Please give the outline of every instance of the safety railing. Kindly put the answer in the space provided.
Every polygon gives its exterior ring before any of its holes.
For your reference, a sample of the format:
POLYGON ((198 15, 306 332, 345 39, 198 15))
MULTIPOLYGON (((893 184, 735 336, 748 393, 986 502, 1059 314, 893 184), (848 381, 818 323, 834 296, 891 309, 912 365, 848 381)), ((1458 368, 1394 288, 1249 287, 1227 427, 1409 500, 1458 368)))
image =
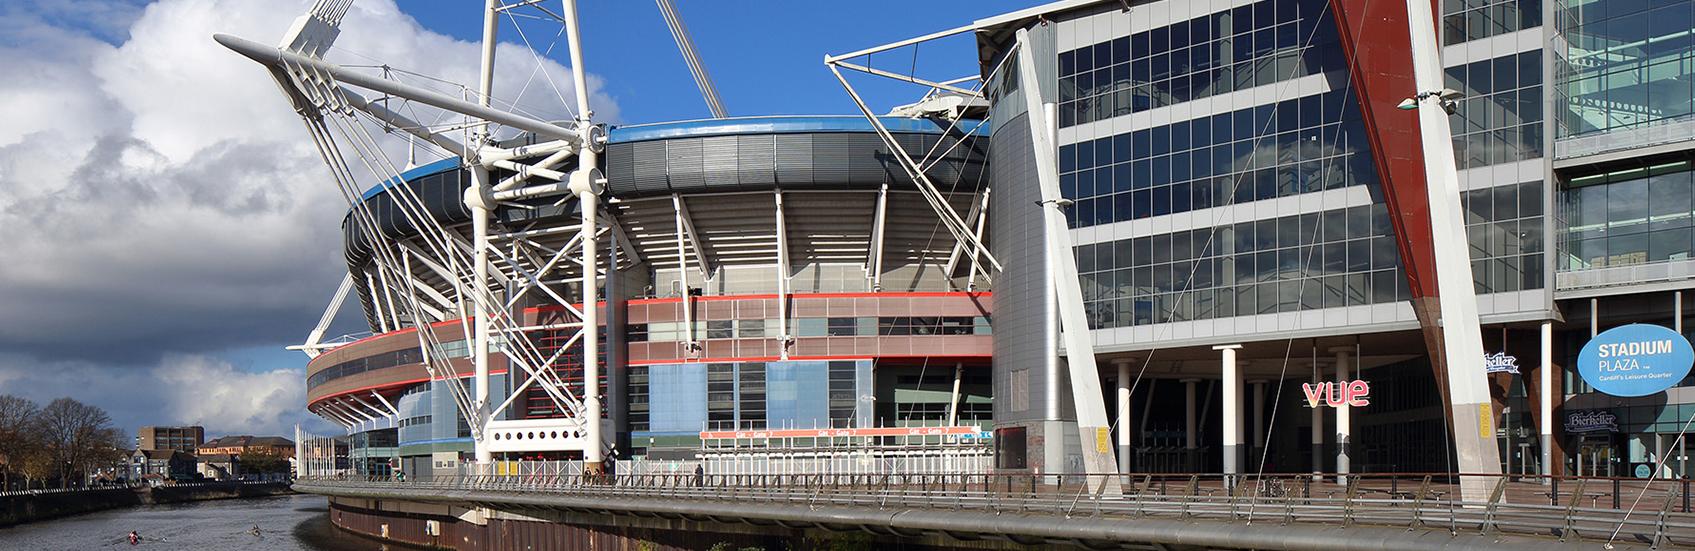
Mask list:
POLYGON ((281 478, 266 479, 188 482, 164 481, 156 483, 150 482, 105 483, 65 488, 43 488, 0 491, 0 497, 27 495, 37 495, 102 491, 121 489, 134 489, 152 487, 181 488, 237 485, 242 484, 273 484, 291 481, 281 478))
POLYGON ((1465 531, 1552 535, 1558 538, 1687 545, 1695 544, 1695 514, 1691 510, 1691 480, 1448 474, 1319 474, 1237 475, 1205 474, 1039 475, 1019 474, 885 475, 857 474, 725 475, 702 472, 698 474, 586 475, 450 476, 400 481, 375 477, 303 479, 298 483, 310 492, 311 487, 417 489, 421 494, 451 490, 602 497, 748 502, 888 508, 917 508, 1054 514, 1065 517, 1162 517, 1252 522, 1354 524, 1465 531), (1462 486, 1488 489, 1483 499, 1462 499, 1462 486))

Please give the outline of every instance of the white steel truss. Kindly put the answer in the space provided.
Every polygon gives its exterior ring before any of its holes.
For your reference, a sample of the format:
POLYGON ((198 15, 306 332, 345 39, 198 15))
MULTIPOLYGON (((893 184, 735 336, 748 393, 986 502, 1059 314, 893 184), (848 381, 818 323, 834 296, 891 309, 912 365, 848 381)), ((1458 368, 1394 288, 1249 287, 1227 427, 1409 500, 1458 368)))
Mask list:
MULTIPOLYGON (((591 121, 575 1, 564 0, 558 15, 533 0, 510 3, 488 0, 485 6, 481 75, 474 102, 329 63, 324 59, 352 0, 320 0, 309 13, 297 20, 280 47, 273 48, 226 35, 215 36, 220 43, 266 66, 303 120, 350 208, 349 220, 369 242, 372 266, 364 276, 381 330, 414 326, 431 379, 443 383, 471 428, 479 463, 491 460, 490 432, 506 422, 557 427, 578 438, 566 450, 580 450, 590 470, 598 470, 606 440, 601 435, 597 330, 598 240, 622 230, 598 224, 604 179, 597 166, 605 132, 591 121), (494 106, 492 94, 495 45, 501 16, 521 8, 536 10, 564 24, 576 97, 574 122, 563 126, 494 106), (375 121, 384 130, 399 129, 460 158, 473 180, 463 199, 472 216, 469 238, 432 217, 418 193, 400 174, 360 117, 375 121), (493 210, 515 202, 568 194, 581 206, 577 235, 559 248, 507 233, 499 240, 491 235, 493 210), (566 344, 546 353, 530 333, 537 328, 512 312, 517 297, 534 290, 564 311, 568 321, 548 324, 547 329, 571 331, 566 344), (431 322, 459 318, 470 343, 474 382, 468 387, 431 322), (540 388, 564 419, 498 421, 512 403, 531 388, 540 388), (396 98, 464 116, 466 123, 434 130, 389 105, 396 98), (497 407, 490 400, 491 353, 502 355, 519 390, 497 407), (392 206, 379 216, 363 197, 355 167, 386 187, 392 206), (582 344, 582 386, 569 388, 556 365, 566 348, 582 344), (526 131, 546 142, 512 148, 495 146, 492 136, 496 126, 526 131), (573 288, 545 278, 564 262, 576 261, 580 280, 573 288), (451 293, 439 291, 422 277, 443 279, 451 293), (384 95, 383 101, 369 101, 352 86, 384 95), (513 174, 494 183, 491 170, 504 170, 513 174), (402 226, 405 239, 384 232, 402 226), (574 158, 574 170, 560 169, 574 158)), ((381 405, 351 394, 319 403, 315 411, 351 429, 385 418, 396 419, 400 413, 385 397, 372 394, 381 405)), ((327 322, 323 321, 301 348, 312 354, 327 322)), ((348 278, 336 295, 343 298, 353 281, 348 278)))

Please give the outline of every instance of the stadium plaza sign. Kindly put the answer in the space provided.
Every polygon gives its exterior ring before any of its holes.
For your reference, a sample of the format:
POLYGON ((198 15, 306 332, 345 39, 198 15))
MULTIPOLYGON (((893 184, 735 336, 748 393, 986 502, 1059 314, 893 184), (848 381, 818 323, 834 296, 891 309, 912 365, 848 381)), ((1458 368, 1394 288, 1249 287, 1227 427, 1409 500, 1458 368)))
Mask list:
POLYGON ((1609 395, 1621 397, 1635 397, 1656 394, 1674 386, 1686 376, 1695 362, 1695 350, 1687 338, 1672 330, 1658 325, 1642 324, 1629 324, 1610 329, 1597 335, 1586 344, 1579 355, 1577 368, 1581 377, 1596 390, 1609 395))

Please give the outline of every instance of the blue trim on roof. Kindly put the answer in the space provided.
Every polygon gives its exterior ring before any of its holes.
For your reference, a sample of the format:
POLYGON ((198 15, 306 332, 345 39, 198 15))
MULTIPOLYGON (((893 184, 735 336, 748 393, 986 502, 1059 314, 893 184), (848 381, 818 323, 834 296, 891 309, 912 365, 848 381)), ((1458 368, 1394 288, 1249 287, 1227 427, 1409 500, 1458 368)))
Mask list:
MULTIPOLYGON (((608 133, 608 143, 621 143, 673 138, 733 134, 799 133, 818 132, 874 132, 874 128, 866 118, 858 116, 770 116, 683 121, 612 127, 608 133)), ((942 133, 947 127, 929 120, 897 117, 879 117, 880 122, 891 132, 904 133, 942 133)), ((956 130, 988 136, 987 124, 974 121, 960 121, 956 130)))
MULTIPOLYGON (((424 177, 457 169, 461 165, 459 157, 449 157, 404 171, 400 175, 401 180, 410 182, 424 177)), ((362 194, 362 199, 367 200, 399 183, 391 179, 381 184, 371 187, 362 194)))

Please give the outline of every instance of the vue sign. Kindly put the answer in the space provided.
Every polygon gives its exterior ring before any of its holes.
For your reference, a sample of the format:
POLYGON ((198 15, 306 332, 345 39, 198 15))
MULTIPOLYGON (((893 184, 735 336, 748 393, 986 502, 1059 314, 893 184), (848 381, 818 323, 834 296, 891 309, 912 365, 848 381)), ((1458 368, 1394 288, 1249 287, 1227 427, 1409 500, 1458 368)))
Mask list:
POLYGON ((1343 406, 1358 407, 1369 405, 1369 399, 1370 387, 1368 382, 1363 380, 1337 382, 1303 383, 1302 388, 1309 407, 1315 408, 1319 406, 1321 402, 1331 407, 1339 407, 1343 406))
POLYGON ((1597 390, 1609 395, 1624 397, 1644 396, 1659 393, 1676 384, 1686 376, 1695 362, 1695 350, 1687 339, 1676 332, 1661 326, 1645 324, 1629 324, 1602 332, 1585 345, 1578 358, 1578 370, 1583 379, 1597 390))

